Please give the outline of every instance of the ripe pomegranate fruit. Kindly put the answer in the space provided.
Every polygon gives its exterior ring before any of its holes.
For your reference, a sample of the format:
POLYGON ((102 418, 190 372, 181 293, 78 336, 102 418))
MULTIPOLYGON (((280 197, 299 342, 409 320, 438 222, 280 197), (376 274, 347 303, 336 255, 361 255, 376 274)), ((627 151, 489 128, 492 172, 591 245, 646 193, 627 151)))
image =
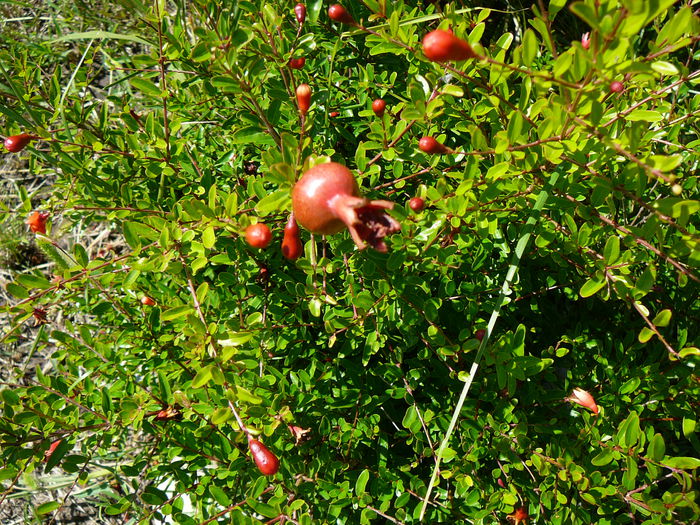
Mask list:
POLYGON ((482 341, 486 334, 486 330, 482 329, 480 329, 475 332, 475 338, 480 341, 482 341))
POLYGON ((419 197, 414 197, 409 200, 409 206, 414 212, 418 212, 423 210, 425 205, 425 200, 419 197))
POLYGON ((260 441, 248 436, 249 449, 259 470, 263 475, 268 476, 276 474, 279 469, 279 459, 264 445, 260 441))
POLYGON ((268 226, 262 223, 256 223, 247 227, 245 231, 245 239, 249 245, 255 248, 264 249, 269 245, 272 239, 272 235, 268 226))
POLYGON ((304 67, 305 63, 305 57, 298 57, 300 58, 296 58, 290 59, 289 63, 289 67, 292 69, 301 69, 304 67))
POLYGON ((26 221, 32 232, 37 233, 46 234, 46 223, 49 216, 49 212, 44 212, 34 211, 26 221))
POLYGON ((295 16, 300 26, 304 23, 306 16, 306 8, 304 4, 298 3, 294 8, 294 10, 295 16))
POLYGON ((141 303, 145 306, 152 306, 156 304, 155 300, 148 296, 143 296, 141 299, 141 303))
POLYGON ((469 44, 469 43, 455 36, 451 31, 441 30, 438 29, 426 34, 423 40, 423 53, 429 60, 439 62, 468 60, 466 59, 478 57, 469 44))
POLYGON ((624 85, 622 82, 618 81, 613 81, 610 85, 610 91, 614 93, 620 93, 625 90, 624 89, 624 85))
POLYGON ((303 245, 300 238, 299 228, 298 226, 293 211, 289 217, 284 229, 284 234, 282 244, 282 253, 285 258, 289 260, 294 260, 300 257, 303 252, 303 245))
POLYGON ((31 140, 38 138, 39 137, 25 133, 7 137, 4 142, 5 148, 10 152, 18 152, 24 149, 28 145, 31 140))
POLYGON ((336 22, 345 24, 354 25, 355 21, 345 8, 339 4, 334 4, 329 7, 328 11, 328 15, 330 19, 336 22))
POLYGON ((297 104, 302 115, 306 115, 310 107, 311 101, 311 87, 307 84, 301 84, 297 87, 296 92, 297 104))
POLYGON ((386 102, 382 99, 375 99, 372 104, 372 109, 374 112, 378 117, 382 117, 384 114, 386 106, 386 102))
POLYGON ((441 154, 450 153, 451 150, 439 142, 431 136, 423 136, 419 141, 419 149, 424 152, 428 154, 441 154))
POLYGON ((383 240, 385 236, 390 235, 400 230, 400 224, 384 211, 393 208, 393 202, 382 200, 369 200, 359 196, 359 188, 349 168, 334 162, 317 165, 305 172, 292 190, 292 204, 295 217, 300 224, 311 232, 326 235, 339 232, 346 226, 359 249, 365 249, 368 243, 375 249, 381 252, 387 252, 387 247, 383 240))

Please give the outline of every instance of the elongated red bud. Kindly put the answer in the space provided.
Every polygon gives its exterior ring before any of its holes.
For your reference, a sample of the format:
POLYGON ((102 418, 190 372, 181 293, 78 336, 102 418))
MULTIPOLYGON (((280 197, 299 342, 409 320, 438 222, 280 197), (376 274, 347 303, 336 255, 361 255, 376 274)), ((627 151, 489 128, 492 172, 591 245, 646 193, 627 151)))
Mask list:
POLYGON ((298 3, 294 8, 294 10, 295 16, 300 26, 304 23, 306 16, 306 8, 304 4, 298 3))
POLYGON ((296 92, 297 102, 299 110, 302 115, 306 115, 310 107, 311 101, 311 87, 307 84, 301 84, 297 87, 296 92))
POLYGON ((347 10, 340 4, 334 4, 329 7, 328 12, 329 18, 334 21, 339 23, 351 25, 355 24, 354 20, 347 10))
POLYGON ((25 133, 20 134, 8 137, 5 139, 4 144, 5 148, 10 152, 19 152, 27 146, 31 140, 38 138, 39 137, 25 133))
POLYGON ((451 150, 439 142, 431 136, 423 136, 419 141, 419 149, 424 152, 428 154, 442 154, 449 153, 451 150))
POLYGON ((599 412, 599 408, 594 399, 592 395, 588 392, 582 389, 578 388, 574 388, 571 396, 566 399, 592 411, 596 416, 599 412))
POLYGON ((422 45, 424 54, 429 60, 438 62, 455 61, 461 61, 477 57, 469 43, 455 36, 451 31, 441 30, 435 30, 425 35, 422 45))
POLYGON ((250 451, 259 470, 263 475, 268 476, 276 474, 279 469, 279 460, 268 448, 259 441, 250 437, 248 437, 250 451))
POLYGON ((282 245, 282 252, 284 257, 289 260, 294 260, 300 257, 303 251, 303 245, 300 238, 299 228, 296 221, 293 213, 291 213, 284 229, 284 233, 282 245))

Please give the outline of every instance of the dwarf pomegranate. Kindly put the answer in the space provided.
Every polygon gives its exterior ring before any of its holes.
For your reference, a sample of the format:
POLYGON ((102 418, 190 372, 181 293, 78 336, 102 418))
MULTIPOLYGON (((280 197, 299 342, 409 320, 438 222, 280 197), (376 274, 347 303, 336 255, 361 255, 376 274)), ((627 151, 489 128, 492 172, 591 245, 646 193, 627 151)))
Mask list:
POLYGON ((334 4, 329 7, 328 11, 328 15, 330 19, 336 22, 351 25, 356 24, 353 18, 343 6, 339 4, 334 4))
POLYGON ((294 8, 294 10, 295 16, 300 26, 304 23, 306 16, 306 8, 304 4, 298 3, 294 8))
POLYGON ((272 237, 270 230, 264 223, 256 223, 247 227, 245 231, 245 238, 249 245, 255 248, 264 249, 270 244, 272 237))
POLYGON ((12 136, 6 138, 4 143, 5 148, 10 152, 18 152, 24 149, 29 143, 29 142, 38 137, 25 133, 20 134, 12 136))
POLYGON ((46 223, 49 216, 49 212, 43 212, 35 211, 29 217, 26 222, 32 232, 37 233, 46 234, 46 223))
POLYGON ((610 91, 614 93, 620 93, 624 90, 624 86, 622 82, 618 81, 613 81, 610 85, 610 91))
POLYGON ((529 517, 528 513, 524 507, 519 507, 511 514, 507 516, 508 521, 516 525, 526 525, 529 517))
POLYGON ((44 462, 47 463, 55 451, 62 442, 62 438, 57 440, 51 443, 44 456, 44 462))
POLYGON ((303 253, 303 245, 300 238, 299 229, 293 211, 290 215, 285 227, 282 245, 282 255, 289 260, 295 260, 303 253))
POLYGON ((386 106, 386 102, 382 99, 377 99, 373 101, 372 105, 372 109, 375 114, 379 117, 382 117, 384 114, 386 106))
POLYGON ((290 59, 289 63, 289 67, 292 69, 301 69, 304 67, 305 63, 305 57, 298 57, 300 58, 296 58, 290 59))
POLYGON ((155 300, 148 296, 143 296, 141 299, 141 303, 145 306, 152 306, 156 304, 155 301, 155 300))
POLYGON ((432 137, 430 136, 423 136, 419 141, 419 149, 424 152, 430 154, 442 154, 449 153, 450 149, 445 146, 432 137))
POLYGON ((478 57, 469 44, 469 43, 455 36, 451 31, 441 30, 436 30, 426 34, 423 40, 423 53, 429 60, 438 62, 455 61, 460 61, 478 57))
POLYGON ((276 474, 279 469, 279 459, 266 447, 260 441, 248 436, 249 448, 257 467, 262 474, 268 476, 276 474))
POLYGON ((581 44, 583 48, 583 49, 588 50, 590 47, 590 32, 587 32, 581 35, 581 44))
POLYGON ((315 166, 304 173, 292 190, 292 206, 297 221, 311 232, 326 235, 336 233, 347 227, 357 247, 362 250, 369 244, 375 249, 381 252, 387 252, 387 247, 383 240, 385 236, 390 235, 400 230, 400 224, 385 212, 393 207, 393 202, 382 200, 369 200, 359 196, 359 188, 350 170, 341 164, 330 162, 315 166))
POLYGON ((475 332, 475 338, 480 341, 482 341, 484 338, 486 334, 486 330, 484 329, 480 329, 475 332))
POLYGON ((419 197, 414 197, 409 200, 409 206, 414 212, 418 212, 424 209, 425 203, 424 199, 423 199, 419 197))
POLYGON ((311 87, 307 84, 300 84, 296 90, 297 103, 301 114, 306 115, 310 107, 311 101, 311 87))

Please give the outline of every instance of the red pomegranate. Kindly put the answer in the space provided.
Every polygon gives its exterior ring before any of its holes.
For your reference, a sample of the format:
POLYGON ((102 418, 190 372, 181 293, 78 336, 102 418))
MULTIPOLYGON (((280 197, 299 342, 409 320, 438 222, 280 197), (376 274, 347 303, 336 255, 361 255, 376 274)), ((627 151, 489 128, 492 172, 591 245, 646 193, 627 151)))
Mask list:
POLYGON ((339 163, 331 162, 317 165, 305 172, 293 188, 292 195, 292 206, 297 221, 310 232, 326 235, 338 233, 346 226, 358 248, 363 250, 368 244, 380 252, 387 252, 387 247, 383 240, 385 236, 390 235, 400 230, 400 224, 385 212, 393 207, 393 203, 385 200, 369 200, 359 195, 359 188, 350 170, 339 163))
POLYGON ((451 31, 443 30, 435 30, 425 35, 422 45, 424 54, 429 60, 438 62, 455 61, 461 61, 478 57, 469 44, 469 43, 455 36, 451 31))
POLYGON ((249 448, 257 467, 263 475, 268 476, 276 474, 279 469, 279 459, 264 445, 260 441, 248 436, 249 448))

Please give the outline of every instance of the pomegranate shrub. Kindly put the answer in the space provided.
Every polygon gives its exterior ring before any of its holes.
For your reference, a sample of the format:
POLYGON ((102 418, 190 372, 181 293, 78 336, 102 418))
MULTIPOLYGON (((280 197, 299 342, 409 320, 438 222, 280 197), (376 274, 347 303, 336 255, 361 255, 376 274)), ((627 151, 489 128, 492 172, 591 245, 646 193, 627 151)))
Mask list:
POLYGON ((697 520, 697 425, 700 271, 698 164, 698 15, 688 2, 550 1, 507 12, 449 2, 348 2, 342 4, 190 1, 101 3, 86 11, 67 2, 60 17, 37 1, 31 17, 9 17, 0 58, 5 189, 0 213, 3 261, 8 251, 21 261, 3 264, 2 383, 0 387, 0 503, 13 501, 23 516, 0 515, 4 522, 60 520, 73 502, 117 523, 671 523, 697 520))

